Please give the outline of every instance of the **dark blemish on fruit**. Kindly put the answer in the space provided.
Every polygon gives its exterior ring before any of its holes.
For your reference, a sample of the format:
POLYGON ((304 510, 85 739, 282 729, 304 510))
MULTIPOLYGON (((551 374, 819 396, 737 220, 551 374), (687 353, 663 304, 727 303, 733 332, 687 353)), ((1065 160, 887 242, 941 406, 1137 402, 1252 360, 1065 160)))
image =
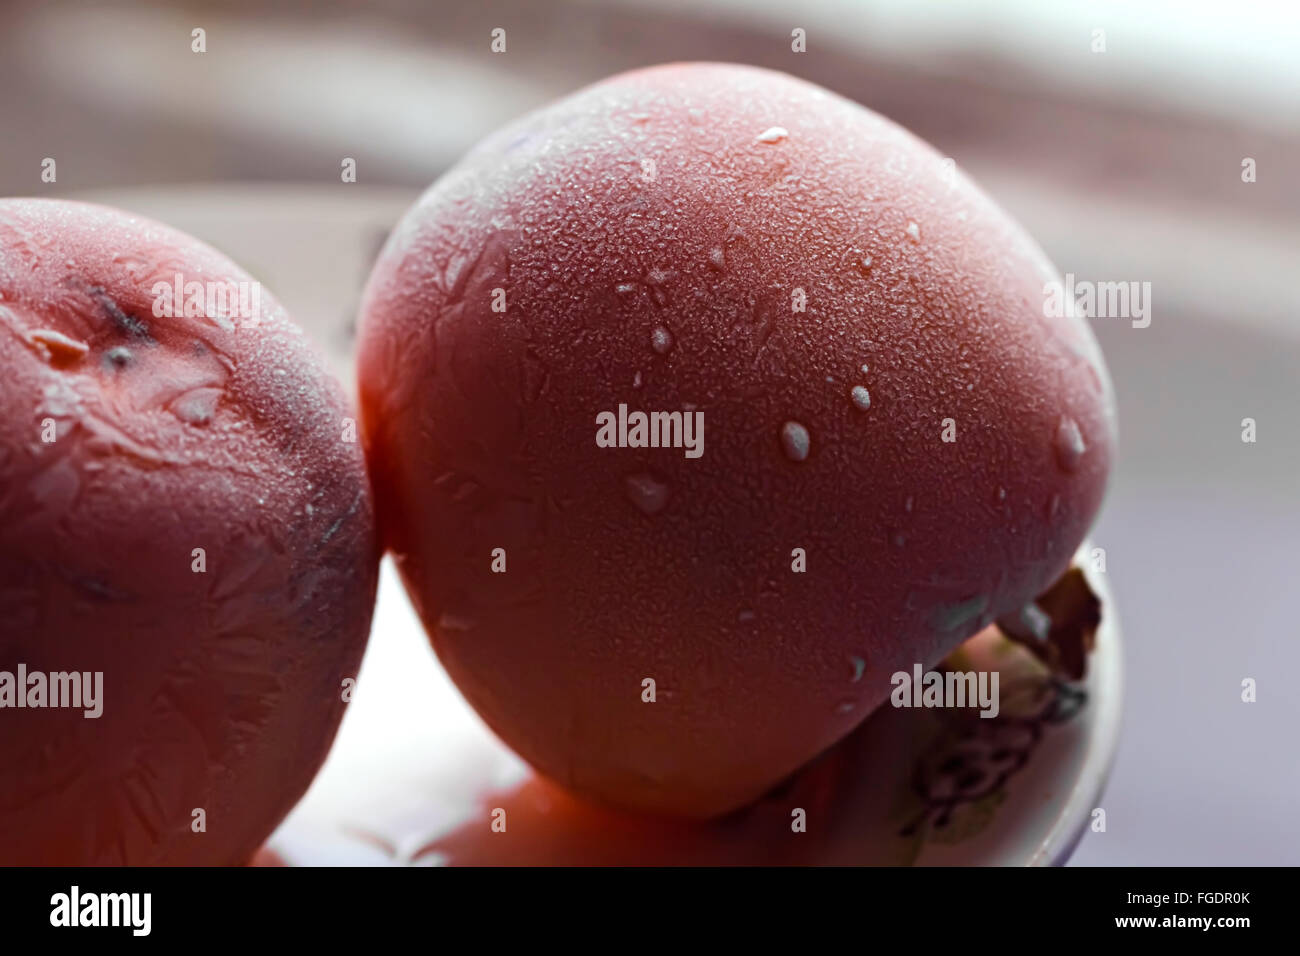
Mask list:
POLYGON ((950 775, 956 773, 965 767, 965 760, 962 754, 955 754, 947 759, 939 768, 940 773, 946 775, 950 775))
POLYGON ((134 356, 130 349, 119 346, 109 350, 104 354, 103 361, 104 367, 119 370, 126 368, 133 360, 134 356))
POLYGON ((985 776, 984 772, 977 768, 972 768, 964 773, 957 779, 956 784, 959 790, 965 791, 974 788, 984 780, 985 776))
POLYGON ((324 545, 331 539, 347 519, 348 520, 356 513, 361 502, 361 493, 358 492, 347 511, 336 519, 320 540, 319 545, 324 545))
POLYGON ((71 577, 70 580, 80 593, 99 603, 120 602, 130 601, 134 599, 134 595, 111 585, 101 579, 87 576, 88 577, 71 577))
POLYGON ((150 335, 147 325, 139 319, 125 313, 115 300, 100 286, 89 286, 86 290, 87 294, 100 306, 119 329, 136 338, 142 339, 150 343, 154 341, 150 335))

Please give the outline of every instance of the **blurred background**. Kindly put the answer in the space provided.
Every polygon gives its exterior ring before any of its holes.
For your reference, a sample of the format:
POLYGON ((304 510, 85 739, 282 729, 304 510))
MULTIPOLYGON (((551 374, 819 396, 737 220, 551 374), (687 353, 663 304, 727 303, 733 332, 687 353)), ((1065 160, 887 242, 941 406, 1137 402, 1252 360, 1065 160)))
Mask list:
POLYGON ((310 327, 345 376, 357 299, 372 256, 406 205, 475 141, 508 119, 615 71, 672 60, 729 60, 776 68, 813 80, 900 122, 953 158, 1031 231, 1061 270, 1082 280, 1151 282, 1151 325, 1135 329, 1128 319, 1093 320, 1119 395, 1122 453, 1094 542, 1104 548, 1127 639, 1124 732, 1104 805, 1108 832, 1087 834, 1072 860, 1077 865, 1300 864, 1300 631, 1295 614, 1300 513, 1300 4, 1280 3, 1148 2, 854 0, 784 3, 767 0, 518 0, 514 2, 105 2, 46 2, 4 4, 0 34, 0 194, 95 197, 168 220, 221 247, 224 223, 267 221, 233 254, 310 327), (357 160, 357 184, 340 182, 341 158, 357 160), (490 31, 507 29, 507 53, 490 52, 490 31), (1241 681, 1257 680, 1258 702, 1241 702, 1241 681), (1258 441, 1242 443, 1242 419, 1256 419, 1258 441), (792 52, 792 29, 806 30, 806 53, 792 52), (57 160, 57 182, 41 180, 45 158, 57 160), (194 29, 205 30, 206 54, 191 52, 194 29), (1242 181, 1245 160, 1254 160, 1255 182, 1242 181))

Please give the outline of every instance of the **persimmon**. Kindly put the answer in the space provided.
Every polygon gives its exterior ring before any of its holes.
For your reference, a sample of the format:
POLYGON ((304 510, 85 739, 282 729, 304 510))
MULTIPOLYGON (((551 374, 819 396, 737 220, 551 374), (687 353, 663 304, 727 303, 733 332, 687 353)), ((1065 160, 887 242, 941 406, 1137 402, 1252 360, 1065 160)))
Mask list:
POLYGON ((23 686, 0 687, 0 861, 9 864, 233 864, 246 862, 306 789, 323 760, 344 710, 342 683, 355 675, 369 630, 380 555, 361 448, 343 392, 280 305, 228 259, 195 239, 153 221, 104 207, 64 201, 0 200, 0 556, 0 671, 24 673, 23 686))
POLYGON ((626 73, 582 90, 491 135, 425 194, 394 231, 369 280, 361 321, 359 379, 364 431, 383 533, 443 665, 488 725, 544 774, 588 797, 630 809, 711 817, 744 805, 846 734, 891 693, 890 674, 930 666, 997 617, 1032 600, 1063 572, 1099 508, 1114 448, 1113 396, 1096 343, 1081 317, 1045 315, 1044 287, 1058 275, 1037 244, 946 158, 891 121, 814 85, 769 70, 689 63, 626 73), (623 408, 702 417, 702 455, 631 438, 623 408))

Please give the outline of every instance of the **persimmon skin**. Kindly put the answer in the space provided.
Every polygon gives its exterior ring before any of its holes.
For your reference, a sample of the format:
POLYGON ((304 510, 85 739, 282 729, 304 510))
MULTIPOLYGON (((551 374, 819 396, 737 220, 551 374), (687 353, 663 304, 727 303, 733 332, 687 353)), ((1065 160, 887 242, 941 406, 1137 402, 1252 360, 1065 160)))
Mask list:
POLYGON ((358 366, 363 423, 384 536, 444 666, 488 725, 542 772, 590 798, 627 808, 711 818, 748 803, 844 735, 888 697, 893 673, 932 665, 991 620, 1032 600, 1063 571, 1099 508, 1114 447, 1113 397, 1095 341, 1083 320, 1044 316, 1044 287, 1057 273, 1025 233, 935 151, 890 121, 813 85, 775 72, 723 64, 678 64, 618 75, 524 118, 490 137, 430 189, 395 230, 372 273, 363 305, 358 366), (705 454, 695 460, 672 448, 598 448, 596 416, 622 403, 631 409, 705 412, 705 454), (505 549, 506 573, 491 570, 495 548, 505 549))
POLYGON ((251 283, 252 278, 200 241, 155 222, 105 207, 64 201, 0 200, 0 480, 0 670, 102 672, 102 715, 88 719, 81 709, 0 709, 0 864, 243 864, 308 787, 327 752, 343 712, 342 681, 356 675, 373 611, 379 549, 361 445, 345 439, 348 402, 300 331, 265 289, 257 312, 225 317, 154 314, 160 282, 251 283))

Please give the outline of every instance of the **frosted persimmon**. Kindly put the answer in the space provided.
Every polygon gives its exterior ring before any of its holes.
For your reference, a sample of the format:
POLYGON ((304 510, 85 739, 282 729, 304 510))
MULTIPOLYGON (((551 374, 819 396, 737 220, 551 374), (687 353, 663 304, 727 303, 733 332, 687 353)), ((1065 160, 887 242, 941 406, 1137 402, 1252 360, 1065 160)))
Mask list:
POLYGON ((343 710, 343 681, 355 675, 368 632, 377 578, 378 546, 361 445, 350 439, 349 409, 336 382, 274 298, 229 260, 193 238, 146 219, 99 206, 60 201, 0 200, 0 550, 0 862, 8 864, 237 864, 247 860, 306 789, 332 741, 343 710))
POLYGON ((363 306, 359 376, 363 421, 383 533, 444 666, 485 721, 537 769, 580 793, 615 805, 702 818, 750 801, 846 734, 890 694, 892 673, 932 665, 995 618, 1030 601, 1061 574, 1098 510, 1115 444, 1110 385, 1093 337, 1081 318, 1048 316, 1044 288, 1057 274, 1035 243, 944 157, 892 122, 814 85, 774 72, 714 63, 653 68, 613 77, 528 116, 490 137, 430 189, 395 229, 371 276, 363 306))

